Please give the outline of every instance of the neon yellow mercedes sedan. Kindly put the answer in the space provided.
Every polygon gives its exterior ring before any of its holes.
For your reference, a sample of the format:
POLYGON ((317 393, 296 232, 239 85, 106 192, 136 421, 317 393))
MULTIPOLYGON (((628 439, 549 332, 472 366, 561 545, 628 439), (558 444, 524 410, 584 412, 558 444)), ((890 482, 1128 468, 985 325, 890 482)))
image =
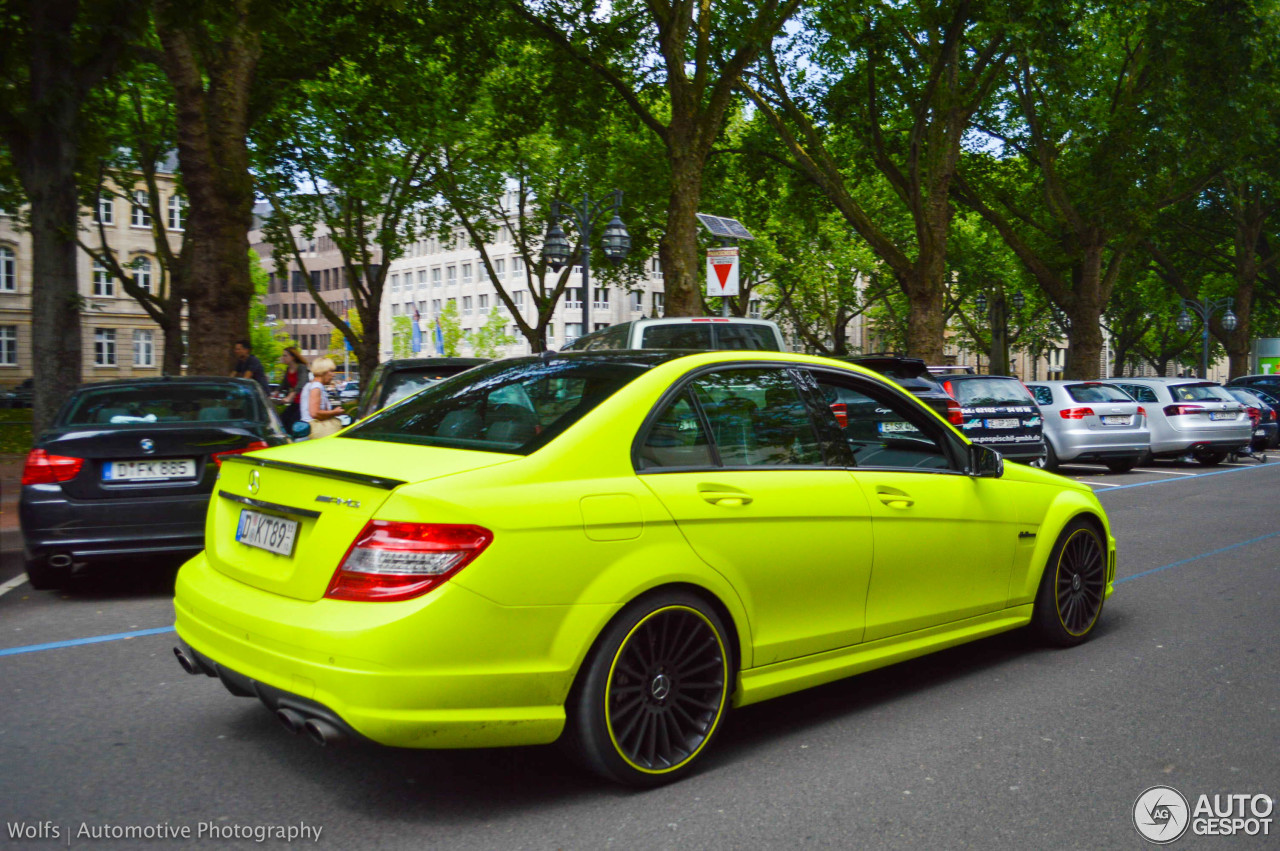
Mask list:
POLYGON ((182 567, 176 589, 177 657, 187 672, 218 677, 234 694, 261 698, 287 728, 325 744, 357 737, 404 748, 459 748, 563 742, 589 767, 610 779, 642 787, 670 781, 693 769, 729 710, 1025 625, 1050 644, 1073 645, 1090 636, 1113 585, 1116 547, 1104 511, 1089 488, 1044 471, 1001 462, 882 376, 843 362, 783 353, 622 351, 541 356, 493 362, 445 380, 328 438, 226 458, 207 519, 206 550, 182 567))

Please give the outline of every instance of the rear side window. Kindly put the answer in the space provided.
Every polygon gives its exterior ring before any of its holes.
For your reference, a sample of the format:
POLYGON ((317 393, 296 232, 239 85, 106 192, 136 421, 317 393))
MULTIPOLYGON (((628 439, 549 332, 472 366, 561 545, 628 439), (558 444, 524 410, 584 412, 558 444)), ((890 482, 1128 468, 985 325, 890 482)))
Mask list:
POLYGON ((1071 398, 1075 401, 1085 403, 1108 402, 1129 402, 1134 400, 1122 390, 1109 384, 1099 383, 1087 383, 1083 384, 1066 385, 1066 389, 1071 398))
POLYGON ((1044 406, 1049 406, 1053 404, 1053 395, 1050 387, 1039 385, 1029 385, 1028 389, 1030 390, 1037 404, 1044 406))
POLYGON ((709 323, 688 324, 666 324, 649 326, 644 328, 640 347, 647 349, 688 349, 709 350, 713 348, 711 327, 709 323))
POLYGON ((1121 389, 1128 393, 1133 399, 1139 402, 1145 402, 1156 403, 1159 401, 1153 389, 1143 385, 1119 385, 1121 389))
POLYGON ((114 386, 82 390, 73 396, 60 420, 59 425, 139 426, 165 422, 214 423, 233 421, 260 421, 263 415, 252 387, 235 384, 176 383, 114 386))
POLYGON ((710 467, 715 466, 709 441, 689 392, 686 390, 670 403, 664 411, 652 424, 647 438, 639 453, 639 469, 695 467, 710 467))
POLYGON ((692 383, 692 389, 706 416, 721 465, 728 467, 757 466, 818 466, 825 462, 806 407, 795 385, 784 370, 778 369, 742 369, 720 371, 701 376, 692 383))
POLYGON ((767 326, 743 323, 727 323, 714 326, 717 338, 716 349, 727 350, 777 351, 779 347, 772 329, 767 326))
POLYGON ((1169 389, 1173 399, 1177 401, 1235 401, 1221 387, 1208 383, 1192 384, 1170 385, 1169 389))
POLYGON ((546 444, 647 369, 639 364, 541 358, 502 361, 478 367, 433 385, 395 407, 386 409, 347 431, 342 437, 527 455, 546 444))
POLYGON ((974 379, 949 381, 950 391, 961 405, 967 407, 983 405, 1004 405, 1011 404, 1022 405, 1033 400, 1021 383, 1014 379, 1000 378, 976 378, 974 379))

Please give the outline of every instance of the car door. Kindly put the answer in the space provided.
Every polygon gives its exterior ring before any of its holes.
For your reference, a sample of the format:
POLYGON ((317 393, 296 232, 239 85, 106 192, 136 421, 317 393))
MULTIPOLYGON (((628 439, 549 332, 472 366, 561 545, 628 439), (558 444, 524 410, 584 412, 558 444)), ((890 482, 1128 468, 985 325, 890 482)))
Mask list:
POLYGON ((821 416, 818 429, 839 432, 848 451, 840 463, 862 490, 871 512, 874 556, 867 598, 865 641, 880 639, 999 610, 1005 606, 1018 531, 1015 509, 1001 480, 969 476, 965 471, 965 444, 918 403, 887 386, 842 373, 814 370, 812 374, 822 401, 840 398, 845 416, 821 416))
POLYGON ((636 465, 641 479, 665 505, 694 551, 735 586, 749 615, 755 664, 769 664, 860 642, 872 553, 869 508, 863 493, 844 470, 828 466, 808 410, 788 370, 774 367, 720 368, 691 376, 659 409, 638 442, 636 465))

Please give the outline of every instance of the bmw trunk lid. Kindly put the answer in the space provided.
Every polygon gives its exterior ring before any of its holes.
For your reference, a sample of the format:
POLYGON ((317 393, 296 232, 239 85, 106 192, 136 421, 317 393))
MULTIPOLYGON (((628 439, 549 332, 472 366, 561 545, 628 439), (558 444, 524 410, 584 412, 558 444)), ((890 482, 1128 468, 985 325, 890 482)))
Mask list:
POLYGON ((516 460, 516 455, 332 437, 225 460, 211 501, 206 526, 206 556, 213 568, 248 585, 295 599, 316 600, 323 596, 334 573, 360 531, 397 487, 516 460))

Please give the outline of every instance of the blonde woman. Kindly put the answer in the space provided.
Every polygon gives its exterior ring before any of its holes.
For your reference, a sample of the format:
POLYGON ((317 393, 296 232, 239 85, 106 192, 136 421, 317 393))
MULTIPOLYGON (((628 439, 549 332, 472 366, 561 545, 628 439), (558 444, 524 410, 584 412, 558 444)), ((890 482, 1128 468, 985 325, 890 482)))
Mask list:
POLYGON ((312 380, 303 387, 299 397, 299 409, 301 420, 309 423, 311 428, 310 437, 317 438, 328 436, 340 430, 342 426, 337 418, 344 413, 343 409, 333 404, 327 390, 332 381, 336 366, 332 359, 322 356, 311 363, 312 380))

